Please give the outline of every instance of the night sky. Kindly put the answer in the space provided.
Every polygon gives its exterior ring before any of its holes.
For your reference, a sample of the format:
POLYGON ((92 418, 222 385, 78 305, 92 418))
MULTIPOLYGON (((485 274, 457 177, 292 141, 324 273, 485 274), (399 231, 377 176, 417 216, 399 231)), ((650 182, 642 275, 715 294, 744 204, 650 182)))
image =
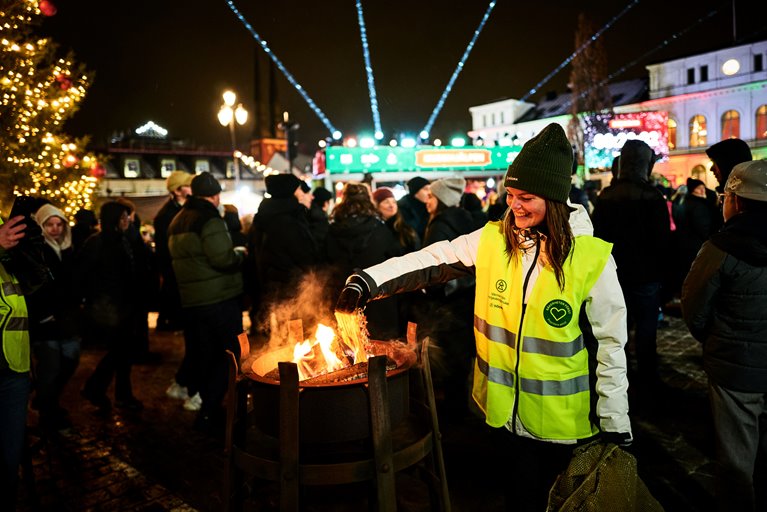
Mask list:
MULTIPOLYGON (((132 129, 150 119, 170 130, 170 136, 214 147, 228 147, 228 132, 217 123, 216 115, 224 88, 234 88, 251 113, 253 108, 253 63, 260 48, 223 0, 137 0, 117 3, 100 0, 53 0, 59 12, 44 22, 43 32, 68 49, 96 75, 79 112, 68 122, 67 130, 75 135, 92 135, 95 143, 103 143, 113 132, 132 129)), ((489 4, 479 0, 365 0, 363 4, 383 130, 418 133, 425 124, 489 4)), ((573 52, 578 13, 584 12, 599 29, 631 1, 551 1, 523 2, 499 0, 432 130, 432 136, 446 139, 471 129, 468 107, 500 99, 521 97, 573 52)), ((373 126, 354 0, 272 1, 237 0, 236 5, 335 126, 345 133, 372 132, 373 126)), ((646 76, 645 65, 733 45, 732 2, 643 0, 635 6, 603 35, 608 54, 608 72, 613 72, 650 51, 718 6, 722 8, 717 15, 624 72, 617 80, 646 76)), ((279 102, 301 126, 298 139, 311 144, 330 134, 286 79, 278 77, 279 102)), ((766 39, 767 2, 737 1, 737 44, 766 39)), ((568 65, 532 98, 533 102, 550 90, 565 91, 570 69, 568 65)), ((251 124, 238 129, 238 139, 248 138, 251 124)))

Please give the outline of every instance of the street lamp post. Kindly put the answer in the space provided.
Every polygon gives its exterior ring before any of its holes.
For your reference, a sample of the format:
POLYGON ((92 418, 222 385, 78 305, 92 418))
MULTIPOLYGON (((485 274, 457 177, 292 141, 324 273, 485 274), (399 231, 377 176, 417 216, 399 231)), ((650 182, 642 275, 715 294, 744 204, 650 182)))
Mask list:
POLYGON ((300 128, 300 124, 290 119, 289 113, 286 110, 283 114, 283 122, 279 123, 278 127, 284 131, 285 133, 287 148, 286 155, 288 159, 288 166, 289 164, 288 172, 292 174, 293 163, 297 151, 295 138, 296 136, 295 132, 300 128))
POLYGON ((236 148, 235 124, 243 125, 247 122, 248 116, 248 112, 241 103, 234 107, 237 97, 233 91, 228 90, 223 93, 223 99, 224 103, 221 106, 217 115, 219 121, 222 126, 229 127, 231 141, 235 181, 235 190, 239 187, 240 173, 239 160, 241 155, 236 148))

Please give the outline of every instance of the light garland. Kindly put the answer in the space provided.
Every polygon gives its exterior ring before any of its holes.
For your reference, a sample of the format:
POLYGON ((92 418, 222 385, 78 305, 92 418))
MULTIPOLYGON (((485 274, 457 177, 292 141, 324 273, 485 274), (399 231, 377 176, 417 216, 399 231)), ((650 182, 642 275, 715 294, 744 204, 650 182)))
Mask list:
POLYGON ((375 138, 379 139, 383 138, 383 134, 374 80, 372 65, 370 59, 369 47, 363 13, 361 0, 356 0, 356 5, 364 60, 372 114, 373 118, 375 133, 375 138))
POLYGON ((447 97, 451 91, 454 84, 475 44, 476 41, 496 4, 496 0, 491 0, 487 9, 478 27, 475 31, 461 58, 458 63, 456 68, 423 129, 421 131, 422 139, 427 139, 436 119, 443 107, 447 97))
POLYGON ((70 54, 65 58, 55 59, 56 46, 47 39, 37 39, 32 31, 42 15, 37 0, 21 0, 0 11, 0 142, 5 150, 0 163, 0 178, 13 187, 13 195, 32 195, 49 200, 71 217, 80 209, 93 207, 92 199, 97 185, 97 178, 90 175, 103 169, 94 155, 84 151, 86 140, 73 139, 60 131, 65 120, 71 116, 85 96, 90 81, 81 66, 75 66, 70 54))

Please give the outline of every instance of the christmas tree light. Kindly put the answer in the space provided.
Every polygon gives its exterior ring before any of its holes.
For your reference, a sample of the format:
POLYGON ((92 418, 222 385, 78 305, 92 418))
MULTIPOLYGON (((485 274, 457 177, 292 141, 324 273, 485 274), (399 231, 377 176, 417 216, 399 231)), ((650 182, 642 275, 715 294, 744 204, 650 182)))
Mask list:
POLYGON ((48 0, 17 0, 0 8, 0 151, 0 178, 3 184, 0 205, 4 211, 8 211, 12 198, 8 192, 12 191, 14 195, 32 195, 48 199, 71 217, 81 208, 91 208, 98 177, 104 171, 96 156, 84 150, 88 139, 74 139, 63 132, 63 122, 73 115, 84 97, 89 83, 89 77, 82 66, 75 64, 71 52, 62 57, 57 55, 58 48, 51 40, 37 37, 33 31, 42 20, 41 6, 48 15, 55 14, 55 7, 48 0))

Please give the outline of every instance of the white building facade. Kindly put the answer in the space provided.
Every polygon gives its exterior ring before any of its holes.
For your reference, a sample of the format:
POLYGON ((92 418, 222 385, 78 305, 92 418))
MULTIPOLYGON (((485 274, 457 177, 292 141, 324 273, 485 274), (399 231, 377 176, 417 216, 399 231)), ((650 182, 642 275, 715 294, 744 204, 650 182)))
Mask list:
MULTIPOLYGON (((684 183, 694 166, 702 165, 709 170, 711 162, 705 154, 705 148, 724 139, 734 137, 742 139, 750 145, 754 159, 767 158, 767 41, 761 41, 647 66, 649 87, 641 101, 621 102, 631 95, 631 81, 610 85, 615 114, 651 111, 665 111, 668 115, 668 136, 669 160, 656 164, 654 171, 664 174, 674 186, 684 183)), ((507 99, 470 108, 473 129, 468 134, 475 142, 481 138, 483 144, 503 144, 510 138, 516 143, 523 143, 553 121, 566 127, 570 118, 565 108, 569 103, 569 94, 556 98, 548 98, 537 105, 507 99)), ((716 182, 710 172, 706 183, 712 187, 716 182)))

